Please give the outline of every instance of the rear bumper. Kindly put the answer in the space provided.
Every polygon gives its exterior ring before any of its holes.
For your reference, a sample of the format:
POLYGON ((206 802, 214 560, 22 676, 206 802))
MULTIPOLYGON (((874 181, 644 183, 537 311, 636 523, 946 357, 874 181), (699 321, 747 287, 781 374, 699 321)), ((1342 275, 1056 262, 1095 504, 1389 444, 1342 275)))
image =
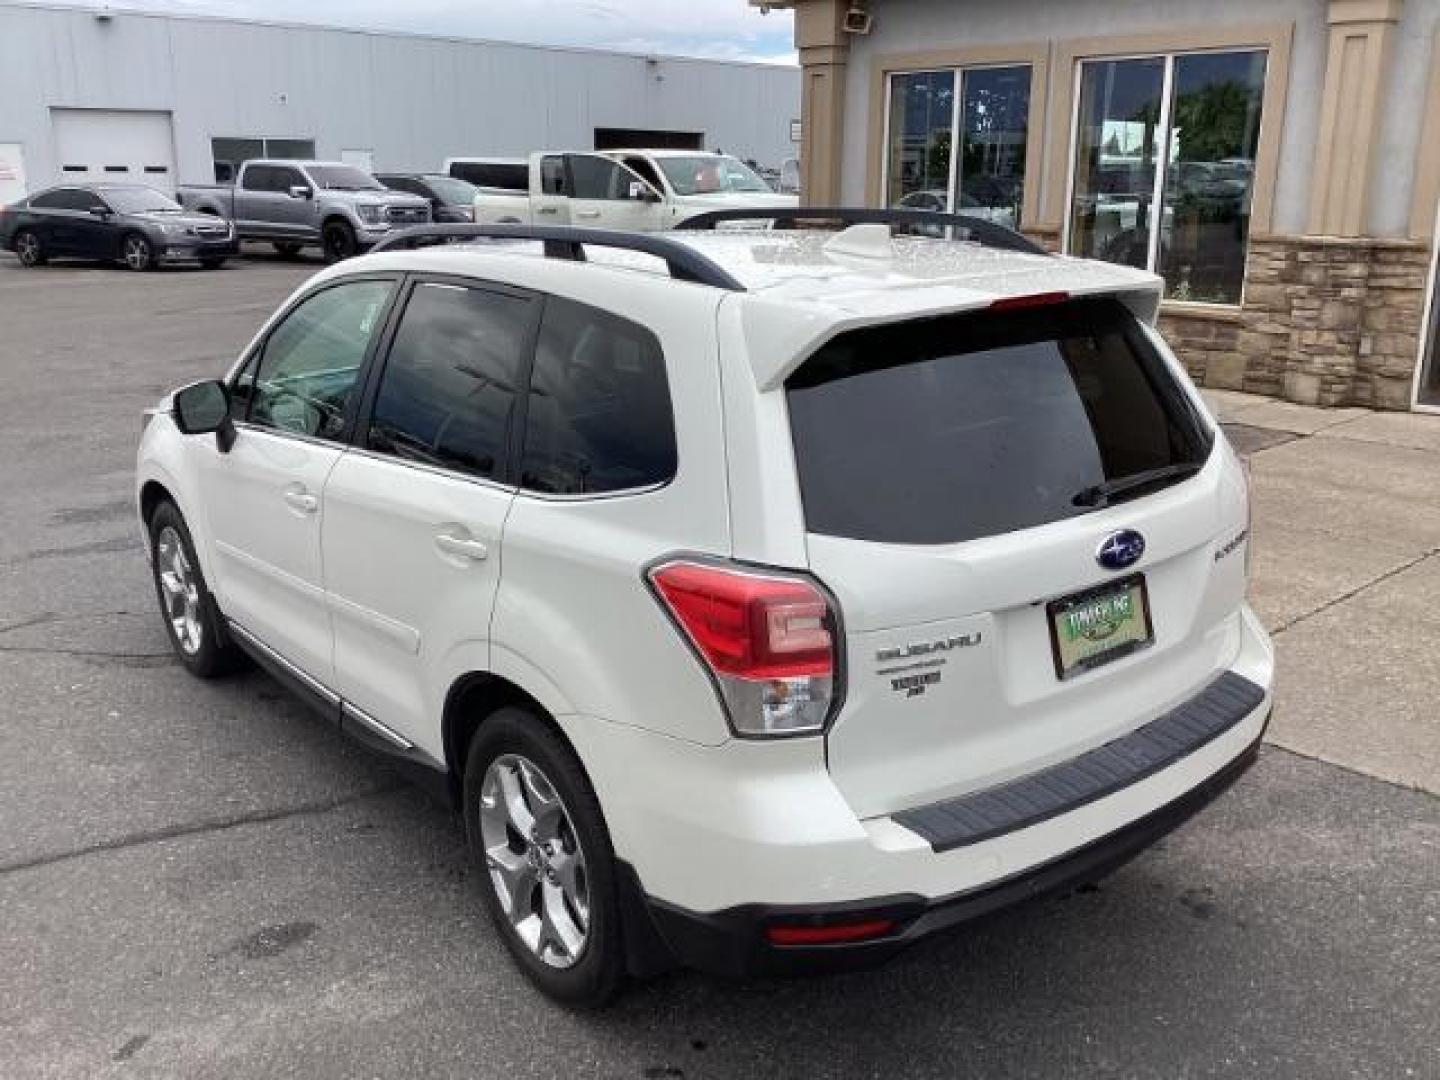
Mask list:
POLYGON ((842 903, 793 905, 748 904, 702 914, 645 895, 637 875, 626 863, 621 866, 621 887, 630 967, 636 974, 650 974, 678 965, 720 975, 792 975, 836 972, 876 966, 925 938, 1012 905, 1097 879, 1115 870, 1208 805, 1254 763, 1269 716, 1268 702, 1259 733, 1225 766, 1176 799, 1083 846, 1011 876, 944 897, 928 899, 910 893, 842 903), (766 933, 771 926, 822 926, 879 919, 894 924, 889 933, 863 942, 804 946, 772 944, 766 933))

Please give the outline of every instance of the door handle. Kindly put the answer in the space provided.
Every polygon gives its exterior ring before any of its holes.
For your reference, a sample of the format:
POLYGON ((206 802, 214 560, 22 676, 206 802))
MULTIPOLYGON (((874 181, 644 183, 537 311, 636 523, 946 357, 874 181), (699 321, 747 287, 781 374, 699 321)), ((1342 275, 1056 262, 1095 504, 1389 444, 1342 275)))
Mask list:
POLYGON ((558 212, 557 208, 552 206, 543 206, 538 208, 537 212, 543 214, 554 214, 558 212))
POLYGON ((482 561, 488 558, 488 546, 480 540, 460 537, 449 533, 438 533, 435 538, 435 545, 444 554, 473 561, 482 561))
POLYGON ((301 489, 291 488, 284 491, 284 499, 294 509, 307 514, 313 513, 319 508, 319 501, 318 497, 301 489))
POLYGON ((579 218, 598 218, 600 215, 600 211, 591 209, 593 210, 580 210, 575 212, 575 216, 579 218))

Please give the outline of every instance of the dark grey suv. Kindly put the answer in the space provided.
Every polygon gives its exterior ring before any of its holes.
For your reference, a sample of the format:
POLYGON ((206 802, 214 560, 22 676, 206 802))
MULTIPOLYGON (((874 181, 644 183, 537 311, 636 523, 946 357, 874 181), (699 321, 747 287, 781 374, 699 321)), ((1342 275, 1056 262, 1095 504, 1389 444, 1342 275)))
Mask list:
POLYGON ((0 211, 0 248, 15 252, 25 267, 39 266, 52 257, 74 257, 120 261, 130 270, 145 271, 165 261, 197 261, 206 269, 217 268, 238 249, 233 227, 223 219, 187 211, 165 194, 143 185, 129 184, 62 185, 39 192, 0 211))

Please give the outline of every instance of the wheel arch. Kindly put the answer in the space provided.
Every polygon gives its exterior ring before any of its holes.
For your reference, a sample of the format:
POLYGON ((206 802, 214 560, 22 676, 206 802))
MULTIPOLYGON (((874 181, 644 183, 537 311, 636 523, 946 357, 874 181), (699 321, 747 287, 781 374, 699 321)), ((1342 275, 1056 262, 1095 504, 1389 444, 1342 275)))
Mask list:
POLYGON ((447 778, 454 805, 461 805, 463 777, 470 744, 486 720, 504 707, 522 708, 534 714, 575 750, 547 707, 522 687, 504 676, 488 671, 470 671, 456 678, 447 691, 443 707, 441 725, 447 778))
POLYGON ((142 522, 148 530, 154 515, 161 503, 168 501, 179 505, 174 495, 166 485, 157 479, 149 479, 144 482, 139 493, 139 508, 142 522))

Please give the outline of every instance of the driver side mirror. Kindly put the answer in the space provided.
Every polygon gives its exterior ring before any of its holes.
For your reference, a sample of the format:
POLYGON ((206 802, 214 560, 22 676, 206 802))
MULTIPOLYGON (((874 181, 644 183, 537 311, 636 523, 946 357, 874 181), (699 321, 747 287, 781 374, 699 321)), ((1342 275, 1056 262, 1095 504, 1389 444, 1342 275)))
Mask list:
POLYGON ((306 185, 292 185, 288 190, 290 197, 296 199, 310 199, 313 193, 311 188, 306 185))
POLYGON ((230 394, 224 383, 217 380, 207 380, 189 385, 176 392, 173 399, 173 416, 178 430, 185 435, 214 433, 220 453, 227 453, 235 441, 236 433, 231 416, 230 394))

